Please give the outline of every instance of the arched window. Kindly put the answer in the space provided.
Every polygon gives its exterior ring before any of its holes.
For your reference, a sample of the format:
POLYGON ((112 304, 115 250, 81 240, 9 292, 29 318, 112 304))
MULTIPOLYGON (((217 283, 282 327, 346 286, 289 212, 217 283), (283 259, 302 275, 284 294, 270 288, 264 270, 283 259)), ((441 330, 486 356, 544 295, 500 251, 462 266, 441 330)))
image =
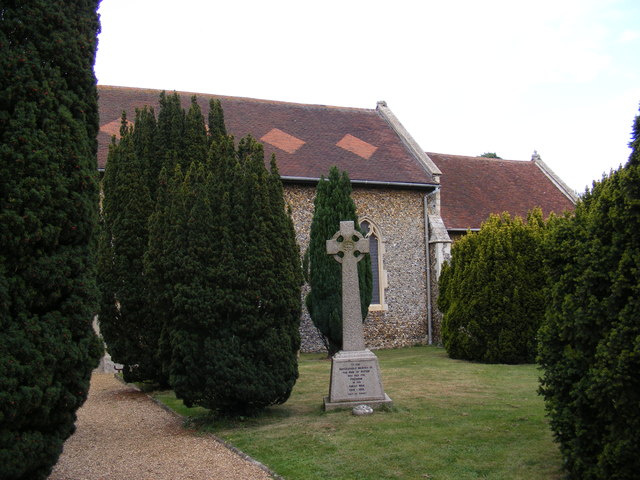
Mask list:
POLYGON ((360 226, 365 236, 370 239, 370 253, 372 272, 373 283, 372 294, 372 300, 369 309, 373 311, 380 310, 386 310, 387 308, 385 301, 385 289, 387 286, 387 277, 383 263, 384 245, 378 226, 370 219, 365 217, 360 220, 360 226))

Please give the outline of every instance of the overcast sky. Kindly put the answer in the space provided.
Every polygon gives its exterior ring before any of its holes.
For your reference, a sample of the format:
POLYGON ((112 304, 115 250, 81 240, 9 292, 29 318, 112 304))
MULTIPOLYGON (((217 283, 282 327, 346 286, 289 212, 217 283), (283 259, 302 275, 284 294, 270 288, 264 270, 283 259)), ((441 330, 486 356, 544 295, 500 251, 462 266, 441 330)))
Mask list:
POLYGON ((378 100, 384 100, 425 151, 464 155, 494 152, 506 159, 529 160, 534 150, 568 185, 581 193, 593 180, 628 160, 631 129, 640 101, 640 0, 538 0, 529 3, 510 0, 385 0, 325 0, 318 2, 279 0, 175 1, 157 0, 102 0, 100 11, 102 26, 95 69, 100 84, 173 90, 374 109, 378 100))

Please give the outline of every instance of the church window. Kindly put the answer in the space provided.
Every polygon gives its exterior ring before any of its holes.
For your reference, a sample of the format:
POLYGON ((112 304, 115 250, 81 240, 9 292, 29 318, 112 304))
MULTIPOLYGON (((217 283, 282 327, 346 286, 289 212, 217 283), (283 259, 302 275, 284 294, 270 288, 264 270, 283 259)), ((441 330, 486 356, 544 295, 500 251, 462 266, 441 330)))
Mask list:
POLYGON ((387 310, 387 306, 385 303, 385 289, 387 285, 387 277, 383 262, 384 245, 380 231, 376 224, 368 218, 363 218, 360 223, 363 234, 370 240, 370 253, 373 283, 371 304, 368 310, 372 311, 387 310))

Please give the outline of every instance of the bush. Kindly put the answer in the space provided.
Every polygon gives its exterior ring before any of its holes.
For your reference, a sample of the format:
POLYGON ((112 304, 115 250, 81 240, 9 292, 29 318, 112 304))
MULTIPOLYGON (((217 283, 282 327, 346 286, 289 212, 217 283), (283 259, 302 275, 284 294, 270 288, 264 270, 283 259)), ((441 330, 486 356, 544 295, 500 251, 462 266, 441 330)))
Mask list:
POLYGON ((626 166, 598 182, 586 193, 577 207, 574 218, 559 223, 551 235, 550 268, 552 286, 545 324, 541 329, 539 361, 544 371, 541 386, 553 430, 565 460, 565 466, 571 478, 584 480, 599 479, 636 479, 640 470, 640 375, 640 236, 640 117, 636 117, 634 130, 633 151, 626 166))
POLYGON ((544 249, 543 243, 545 227, 541 211, 537 209, 529 214, 527 223, 518 217, 512 219, 509 214, 492 215, 478 233, 470 233, 453 244, 451 261, 444 265, 440 279, 440 295, 437 303, 443 313, 442 330, 443 341, 449 355, 454 358, 493 363, 525 363, 534 361, 536 350, 536 333, 543 319, 545 302, 544 298, 545 272, 543 267, 544 249))

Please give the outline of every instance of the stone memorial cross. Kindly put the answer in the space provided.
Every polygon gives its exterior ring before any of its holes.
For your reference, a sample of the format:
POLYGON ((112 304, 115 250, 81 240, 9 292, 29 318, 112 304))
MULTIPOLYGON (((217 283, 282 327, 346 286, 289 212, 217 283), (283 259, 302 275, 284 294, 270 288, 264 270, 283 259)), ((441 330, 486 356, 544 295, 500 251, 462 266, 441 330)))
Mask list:
POLYGON ((354 229, 354 221, 341 221, 339 230, 331 239, 326 241, 327 254, 334 255, 335 260, 342 264, 342 304, 343 326, 342 330, 343 344, 342 351, 361 351, 365 349, 358 276, 357 263, 363 259, 365 253, 369 253, 369 239, 363 237, 361 233, 354 229))
POLYGON ((355 230, 353 221, 341 221, 339 230, 331 239, 326 241, 326 252, 342 265, 342 294, 343 344, 342 349, 333 356, 332 361, 329 395, 324 398, 324 409, 352 408, 358 405, 365 405, 374 408, 384 405, 391 405, 392 401, 384 391, 381 379, 378 360, 374 353, 365 348, 357 266, 358 262, 364 258, 364 254, 369 252, 369 240, 355 230))

